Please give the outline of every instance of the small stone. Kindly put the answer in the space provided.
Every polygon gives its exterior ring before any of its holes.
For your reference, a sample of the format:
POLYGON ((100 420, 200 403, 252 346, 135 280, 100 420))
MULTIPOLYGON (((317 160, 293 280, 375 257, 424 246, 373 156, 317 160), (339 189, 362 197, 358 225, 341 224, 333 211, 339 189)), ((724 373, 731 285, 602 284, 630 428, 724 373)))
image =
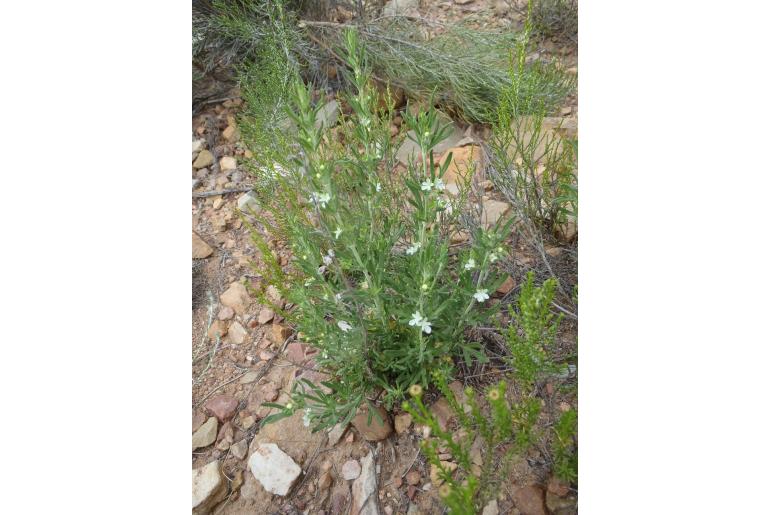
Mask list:
POLYGON ((371 423, 367 423, 368 421, 369 408, 368 405, 352 419, 352 424, 361 435, 368 441, 377 441, 385 439, 392 433, 393 429, 386 410, 380 406, 375 408, 377 413, 382 420, 381 422, 373 413, 371 419, 371 423))
POLYGON ((218 196, 213 200, 212 207, 215 211, 221 208, 224 202, 224 199, 220 196, 218 196))
POLYGON ((352 507, 351 512, 360 515, 378 515, 378 507, 377 499, 375 495, 377 488, 377 478, 375 466, 374 454, 371 451, 368 455, 362 458, 360 468, 361 469, 359 477, 354 481, 351 488, 352 492, 352 507))
POLYGON ((454 419, 454 414, 446 398, 442 397, 434 403, 430 408, 431 412, 437 420, 440 427, 443 431, 447 431, 450 423, 454 419))
POLYGON ((472 2, 475 0, 454 0, 454 3, 460 5, 464 5, 472 2))
POLYGON ((288 345, 286 351, 287 359, 293 363, 299 365, 303 364, 306 360, 306 345, 299 342, 293 342, 288 345))
POLYGON ((272 331, 271 333, 273 342, 279 344, 283 344, 286 339, 292 334, 292 330, 288 327, 283 325, 274 323, 272 326, 272 331))
POLYGON ((267 324, 273 319, 275 315, 274 311, 268 308, 262 308, 258 315, 257 322, 261 325, 267 324))
POLYGON ((219 297, 222 304, 231 308, 240 315, 244 314, 251 301, 251 299, 244 285, 238 282, 233 282, 228 289, 219 297))
POLYGON ((357 460, 348 460, 342 465, 341 472, 343 479, 348 480, 353 480, 359 477, 361 470, 361 466, 357 460))
POLYGON ((216 440, 217 434, 217 420, 215 417, 211 417, 192 435, 192 450, 209 446, 216 440))
POLYGON ((217 318, 222 321, 231 319, 234 315, 235 313, 234 311, 231 307, 225 306, 220 309, 217 318))
POLYGON ((400 435, 401 434, 408 430, 411 425, 412 421, 412 416, 406 412, 405 414, 397 415, 394 419, 394 424, 396 433, 400 435))
POLYGON ((260 359, 264 361, 268 361, 274 358, 276 354, 270 351, 264 350, 262 351, 261 351, 259 355, 260 359))
POLYGON ((255 213, 259 211, 259 204, 255 192, 249 191, 240 196, 237 202, 238 209, 242 212, 248 214, 255 213))
POLYGON ((386 505, 383 509, 384 513, 387 515, 392 515, 393 513, 393 509, 390 505, 386 505))
POLYGON ((230 453, 238 459, 243 459, 246 455, 248 448, 248 444, 246 440, 247 439, 243 439, 238 442, 230 447, 230 453))
POLYGON ((482 208, 481 221, 485 228, 489 228, 496 224, 501 218, 507 214, 511 207, 510 205, 505 202, 489 199, 482 202, 482 208))
POLYGON ((198 152, 202 147, 206 140, 202 139, 197 139, 199 140, 193 140, 192 143, 192 152, 198 152))
POLYGON ((547 487, 547 491, 557 496, 562 497, 566 496, 570 491, 569 484, 553 476, 549 481, 547 487))
POLYGON ((229 125, 223 130, 222 135, 226 140, 230 142, 234 142, 238 140, 239 136, 238 128, 232 125, 229 125))
POLYGON ((238 406, 238 401, 230 395, 219 395, 212 398, 206 402, 205 407, 211 414, 217 417, 221 423, 233 417, 238 406))
POLYGON ((482 515, 498 515, 499 511, 498 504, 496 499, 495 499, 491 501, 483 508, 482 515))
POLYGON ((219 461, 214 461, 204 466, 192 471, 192 507, 193 513, 198 514, 208 513, 211 508, 224 499, 228 489, 227 484, 223 479, 219 469, 219 461))
POLYGON ((347 424, 343 425, 344 424, 337 424, 331 428, 328 432, 328 440, 327 444, 329 447, 333 446, 337 444, 347 428, 347 424))
POLYGON ((203 413, 199 411, 195 411, 193 415, 192 424, 192 432, 194 433, 207 421, 207 416, 203 413))
POLYGON ((249 468, 254 476, 268 492, 281 496, 285 496, 298 478, 302 471, 292 458, 284 452, 273 443, 261 443, 249 459, 249 468))
POLYGON ((333 127, 337 122, 339 114, 339 106, 337 100, 331 100, 322 107, 318 113, 315 122, 315 129, 333 127))
MULTIPOLYGON (((413 500, 418 489, 414 486, 408 486, 407 490, 407 494, 410 500, 413 500)), ((413 512, 410 508, 409 513, 413 512)))
POLYGON ((199 235, 192 231, 192 259, 201 259, 209 257, 213 252, 212 247, 207 244, 199 235))
POLYGON ((515 282, 512 277, 508 276, 505 280, 497 290, 497 293, 504 295, 506 295, 512 291, 515 287, 515 282))
POLYGON ((252 416, 247 416, 241 420, 241 425, 244 430, 248 430, 252 427, 253 427, 256 422, 256 419, 252 416))
MULTIPOLYGON (((438 466, 431 464, 430 471, 430 475, 431 483, 439 487, 444 481, 440 476, 440 469, 438 466)), ((440 461, 441 465, 446 469, 453 471, 459 466, 455 463, 447 461, 440 461)))
POLYGON ((209 150, 205 150, 201 150, 192 166, 196 169, 207 167, 214 163, 214 156, 209 150))
POLYGON ((345 439, 346 443, 353 443, 355 440, 355 434, 351 432, 348 435, 345 439))
POLYGON ((327 490, 331 486, 332 482, 332 477, 331 473, 327 470, 328 471, 323 471, 319 477, 318 482, 318 486, 317 484, 319 490, 327 490))
POLYGON ((259 376, 259 372, 254 371, 250 371, 240 378, 239 383, 240 384, 248 384, 252 383, 257 380, 259 376))
POLYGON ((218 336, 220 339, 226 335, 228 331, 227 325, 223 322, 219 320, 215 320, 208 329, 207 334, 211 340, 216 340, 218 336))
POLYGON ((535 485, 529 485, 515 490, 512 496, 514 502, 522 515, 547 515, 545 507, 543 490, 539 487, 535 485))
POLYGON ((268 402, 274 402, 279 396, 279 392, 276 388, 274 383, 268 383, 261 388, 263 401, 268 402))
POLYGON ((228 334, 230 341, 236 344, 243 344, 248 336, 248 333, 238 321, 233 321, 228 330, 228 334))
POLYGON ((392 479, 392 483, 395 488, 399 488, 402 486, 403 482, 402 478, 400 477, 396 477, 392 479))
POLYGON ((220 169, 224 172, 236 170, 237 166, 237 162, 235 158, 230 156, 225 156, 220 159, 220 169))
POLYGON ((405 478, 408 485, 410 485, 415 486, 419 484, 421 480, 421 476, 419 472, 415 470, 414 470, 407 473, 405 478))

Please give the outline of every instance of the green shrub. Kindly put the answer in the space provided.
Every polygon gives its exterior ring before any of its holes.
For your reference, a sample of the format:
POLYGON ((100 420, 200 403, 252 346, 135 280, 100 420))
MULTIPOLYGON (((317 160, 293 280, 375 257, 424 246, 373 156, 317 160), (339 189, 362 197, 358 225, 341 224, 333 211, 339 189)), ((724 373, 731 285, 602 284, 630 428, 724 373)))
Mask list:
POLYGON ((553 446, 554 460, 554 474, 561 479, 569 483, 574 483, 577 479, 577 474, 578 462, 576 441, 577 435, 577 410, 571 409, 562 414, 554 426, 554 432, 555 438, 553 446))
POLYGON ((309 90, 299 83, 294 89, 294 109, 290 115, 297 127, 294 165, 275 177, 275 188, 262 190, 260 196, 264 209, 273 214, 274 222, 263 220, 265 226, 290 244, 294 256, 293 269, 286 277, 272 276, 268 278, 295 307, 285 314, 305 340, 319 351, 314 360, 331 376, 322 384, 296 383, 291 404, 276 415, 283 416, 303 408, 315 430, 350 419, 362 403, 378 400, 389 406, 402 400, 409 385, 418 384, 429 387, 433 371, 450 369, 453 358, 485 359, 479 344, 465 339, 466 328, 486 322, 496 309, 485 302, 503 280, 490 266, 503 256, 502 241, 512 222, 487 230, 475 229, 470 247, 450 252, 450 227, 456 223, 462 201, 445 194, 443 178, 451 160, 436 168, 431 149, 445 137, 448 128, 439 126, 435 110, 415 117, 405 113, 404 122, 415 132, 420 151, 404 173, 392 172, 393 156, 389 134, 390 116, 376 117, 377 94, 370 86, 370 71, 356 32, 348 31, 345 39, 350 78, 356 90, 345 99, 354 114, 336 131, 342 131, 345 145, 335 143, 338 135, 315 122, 320 107, 311 107, 309 90))
POLYGON ((551 311, 551 304, 556 293, 557 279, 549 278, 541 287, 534 287, 534 273, 530 272, 522 286, 515 307, 511 306, 512 324, 506 328, 506 339, 511 355, 511 362, 514 369, 514 374, 520 385, 528 391, 532 390, 537 379, 543 374, 558 372, 557 368, 550 358, 548 351, 555 339, 562 315, 554 315, 551 311))
POLYGON ((578 4, 577 0, 534 0, 532 7, 533 30, 538 36, 559 41, 568 41, 573 43, 577 43, 578 28, 578 4))
POLYGON ((523 32, 510 66, 510 85, 502 91, 491 138, 489 142, 490 158, 489 177, 512 205, 520 217, 531 222, 539 231, 549 231, 566 222, 568 217, 576 223, 577 205, 577 141, 560 135, 554 130, 543 126, 550 107, 546 101, 533 92, 531 87, 527 85, 528 75, 522 72, 526 69, 526 52, 532 30, 531 19, 527 18, 523 32))
POLYGON ((411 402, 403 402, 403 409, 411 414, 416 423, 430 427, 430 437, 422 441, 421 448, 429 463, 438 468, 440 479, 446 482, 439 487, 439 496, 452 514, 478 514, 488 502, 496 498, 505 479, 513 456, 524 455, 537 439, 536 423, 540 412, 539 399, 526 397, 521 403, 511 403, 506 399, 507 384, 503 381, 487 389, 485 407, 481 405, 475 391, 469 387, 464 390, 464 399, 458 399, 448 386, 446 377, 438 373, 436 377, 436 384, 447 400, 458 420, 460 428, 455 431, 443 430, 433 414, 422 401, 421 388, 413 388, 411 402), (443 447, 447 448, 458 465, 456 473, 442 465, 438 450, 443 447), (477 455, 473 455, 474 440, 479 437, 482 447, 477 455))

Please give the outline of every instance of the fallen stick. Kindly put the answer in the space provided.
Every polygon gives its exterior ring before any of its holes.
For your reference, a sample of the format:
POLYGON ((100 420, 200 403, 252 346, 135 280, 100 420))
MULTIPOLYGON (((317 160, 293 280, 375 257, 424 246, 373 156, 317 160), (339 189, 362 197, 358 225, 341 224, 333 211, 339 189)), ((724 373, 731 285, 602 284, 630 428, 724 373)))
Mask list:
POLYGON ((235 188, 231 189, 219 190, 215 190, 200 192, 193 192, 192 196, 195 198, 201 198, 205 197, 221 195, 233 193, 237 193, 251 191, 253 188, 253 186, 247 186, 245 187, 235 188))

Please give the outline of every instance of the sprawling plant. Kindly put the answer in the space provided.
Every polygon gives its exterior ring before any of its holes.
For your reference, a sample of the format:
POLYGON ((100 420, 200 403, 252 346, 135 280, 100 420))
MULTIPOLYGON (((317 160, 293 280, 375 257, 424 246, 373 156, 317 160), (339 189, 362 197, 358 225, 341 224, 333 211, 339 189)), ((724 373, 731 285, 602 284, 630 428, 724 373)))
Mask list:
POLYGON ((364 402, 383 401, 389 406, 401 400, 411 384, 430 385, 433 370, 451 368, 452 358, 485 359, 479 344, 466 339, 466 328, 487 320, 495 308, 486 301, 502 281, 490 266, 504 256, 503 238, 512 223, 473 231, 470 244, 463 249, 450 248, 452 226, 456 226, 468 182, 459 184, 460 197, 451 196, 444 179, 452 157, 437 167, 432 150, 447 134, 447 128, 439 125, 435 110, 415 116, 405 113, 403 118, 413 133, 417 149, 406 170, 394 170, 389 131, 390 115, 378 116, 376 90, 372 89, 366 57, 355 31, 345 33, 347 63, 355 92, 345 98, 353 115, 334 131, 317 119, 321 108, 311 106, 311 92, 299 83, 294 89, 294 106, 290 115, 296 126, 296 152, 290 168, 275 173, 275 188, 261 193, 263 206, 274 215, 275 224, 269 227, 291 244, 294 271, 284 278, 274 266, 269 279, 295 307, 284 314, 295 324, 303 340, 319 350, 314 361, 329 374, 329 380, 317 385, 308 381, 296 383, 291 404, 281 407, 280 417, 302 408, 316 430, 351 418, 364 402))

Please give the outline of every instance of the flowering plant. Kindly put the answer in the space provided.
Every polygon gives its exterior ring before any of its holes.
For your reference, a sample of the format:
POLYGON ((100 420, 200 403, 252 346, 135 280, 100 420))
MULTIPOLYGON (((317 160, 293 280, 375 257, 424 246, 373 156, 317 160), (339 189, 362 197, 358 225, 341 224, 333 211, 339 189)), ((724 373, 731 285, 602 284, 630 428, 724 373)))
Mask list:
POLYGON ((346 34, 348 77, 356 92, 345 99, 353 114, 335 130, 317 122, 318 108, 311 107, 311 92, 301 83, 294 88, 294 108, 290 114, 297 128, 297 153, 289 173, 276 177, 276 189, 261 197, 264 208, 274 213, 277 224, 272 228, 290 244, 294 256, 293 271, 287 276, 275 275, 272 282, 295 307, 285 314, 308 343, 318 350, 313 361, 330 376, 321 385, 302 380, 295 384, 291 405, 269 420, 302 409, 315 430, 352 419, 362 402, 384 401, 388 407, 402 400, 411 384, 430 385, 433 370, 451 368, 452 356, 468 361, 485 358, 480 344, 466 340, 466 329, 489 319, 496 308, 486 301, 503 280, 490 266, 504 256, 503 239, 510 232, 510 222, 487 229, 468 227, 470 244, 451 245, 451 232, 458 229, 470 178, 457 185, 458 196, 450 195, 445 181, 451 155, 438 167, 431 150, 447 136, 447 128, 439 125, 435 110, 417 115, 402 114, 418 149, 405 170, 397 171, 389 132, 393 109, 377 110, 378 96, 372 85, 365 55, 353 30, 346 34))

